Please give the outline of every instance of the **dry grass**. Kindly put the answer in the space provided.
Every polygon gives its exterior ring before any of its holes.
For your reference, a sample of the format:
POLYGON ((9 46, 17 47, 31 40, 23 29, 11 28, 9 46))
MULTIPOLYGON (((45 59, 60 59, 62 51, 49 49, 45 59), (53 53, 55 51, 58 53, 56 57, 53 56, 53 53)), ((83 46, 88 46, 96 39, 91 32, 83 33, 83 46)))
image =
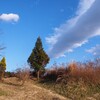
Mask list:
POLYGON ((44 86, 43 87, 51 89, 64 96, 71 98, 73 100, 84 100, 88 98, 86 97, 91 97, 95 99, 100 100, 100 63, 100 59, 96 59, 96 60, 92 62, 93 61, 91 61, 84 63, 78 63, 74 62, 69 64, 70 65, 64 66, 60 65, 56 66, 50 70, 48 70, 46 75, 44 76, 44 80, 41 81, 40 85, 44 86), (97 97, 94 97, 94 95, 95 95, 98 94, 97 97), (99 99, 97 99, 98 97, 99 99))
POLYGON ((84 83, 90 84, 93 85, 100 85, 100 62, 99 65, 97 63, 93 62, 88 62, 84 64, 77 63, 73 63, 68 66, 68 70, 70 70, 69 75, 70 73, 70 79, 69 80, 75 79, 73 80, 75 81, 79 81, 80 79, 84 81, 84 83))
POLYGON ((92 97, 93 99, 90 100, 100 100, 100 85, 97 86, 93 85, 88 85, 85 83, 83 83, 85 82, 81 80, 77 82, 71 81, 70 80, 67 84, 61 83, 56 84, 53 82, 49 83, 51 82, 46 82, 41 84, 40 82, 39 84, 40 86, 51 90, 54 91, 59 94, 69 98, 72 100, 87 100, 88 97, 92 97))
POLYGON ((59 65, 53 66, 53 68, 49 70, 47 70, 45 75, 44 77, 44 81, 52 81, 57 82, 57 80, 62 78, 63 81, 63 79, 67 81, 67 82, 71 81, 75 81, 73 82, 77 81, 81 80, 80 79, 84 81, 84 82, 88 84, 92 84, 96 85, 100 84, 100 59, 96 59, 95 61, 91 61, 84 63, 78 63, 74 62, 67 65, 59 65))
POLYGON ((30 77, 30 72, 29 68, 18 68, 17 70, 16 68, 15 75, 18 79, 18 80, 23 82, 22 83, 21 85, 24 85, 25 81, 27 81, 30 77))
POLYGON ((96 59, 94 62, 88 61, 90 62, 82 63, 78 63, 74 62, 69 64, 70 65, 56 65, 51 69, 46 71, 46 73, 43 78, 42 76, 40 81, 32 80, 29 79, 29 71, 25 69, 23 70, 17 70, 15 74, 18 76, 16 77, 8 78, 4 79, 4 83, 0 83, 0 100, 68 100, 67 97, 71 99, 72 100, 100 100, 100 59, 96 59), (18 81, 18 79, 22 80, 24 83, 26 80, 26 83, 21 86, 22 82, 18 81), (61 95, 58 95, 59 93, 61 95), (58 94, 56 94, 57 92, 58 94), (55 92, 52 92, 53 91, 55 92), (64 96, 61 96, 62 95, 64 96))
POLYGON ((23 86, 20 86, 20 82, 16 80, 18 79, 14 77, 12 78, 8 78, 4 79, 4 82, 2 83, 0 83, 0 90, 3 90, 0 96, 0 100, 68 100, 68 99, 61 96, 49 90, 47 90, 41 87, 36 86, 32 80, 27 81, 23 86))

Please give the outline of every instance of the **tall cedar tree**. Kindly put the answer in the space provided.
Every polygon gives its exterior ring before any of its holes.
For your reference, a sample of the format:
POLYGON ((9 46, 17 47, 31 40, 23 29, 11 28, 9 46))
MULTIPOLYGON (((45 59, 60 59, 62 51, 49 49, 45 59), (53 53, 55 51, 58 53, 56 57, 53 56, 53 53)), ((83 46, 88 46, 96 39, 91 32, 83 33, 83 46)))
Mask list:
POLYGON ((2 80, 2 78, 4 75, 4 73, 6 69, 6 60, 4 56, 0 62, 0 80, 2 80))
POLYGON ((39 37, 38 37, 36 42, 35 45, 34 49, 33 49, 31 54, 28 59, 29 60, 27 60, 30 65, 33 70, 34 68, 34 70, 37 74, 37 78, 39 81, 39 75, 41 70, 44 70, 46 65, 47 65, 48 62, 49 64, 49 60, 50 60, 48 56, 44 50, 42 44, 41 38, 39 37))

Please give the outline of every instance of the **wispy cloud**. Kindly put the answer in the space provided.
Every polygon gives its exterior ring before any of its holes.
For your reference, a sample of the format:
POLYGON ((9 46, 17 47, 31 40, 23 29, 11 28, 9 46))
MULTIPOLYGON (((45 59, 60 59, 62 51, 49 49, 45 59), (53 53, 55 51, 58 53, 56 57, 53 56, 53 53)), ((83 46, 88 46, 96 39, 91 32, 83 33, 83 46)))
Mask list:
POLYGON ((78 7, 78 9, 76 13, 76 14, 80 16, 81 15, 85 13, 86 11, 87 13, 87 11, 95 1, 96 0, 80 0, 78 7))
POLYGON ((4 14, 6 13, 0 15, 0 19, 1 21, 10 22, 17 22, 19 19, 19 15, 17 14, 12 14, 14 13, 4 14))
POLYGON ((96 46, 91 48, 91 49, 85 51, 92 54, 97 57, 100 57, 100 44, 96 45, 96 46))
POLYGON ((83 45, 84 44, 88 41, 88 39, 94 36, 100 35, 100 8, 99 3, 100 5, 100 0, 80 0, 79 7, 78 5, 78 10, 76 12, 76 16, 73 18, 69 20, 64 24, 60 25, 60 27, 54 29, 54 35, 53 35, 50 37, 46 37, 46 41, 51 45, 51 47, 49 51, 49 56, 52 57, 59 57, 63 55, 70 50, 72 51, 72 49, 83 45))

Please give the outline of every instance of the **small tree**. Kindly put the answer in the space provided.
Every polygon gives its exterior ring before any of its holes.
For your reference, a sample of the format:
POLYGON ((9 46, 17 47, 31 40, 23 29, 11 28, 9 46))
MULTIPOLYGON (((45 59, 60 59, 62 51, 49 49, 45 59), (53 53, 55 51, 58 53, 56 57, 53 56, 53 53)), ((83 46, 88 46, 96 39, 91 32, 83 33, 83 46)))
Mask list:
POLYGON ((27 60, 30 65, 32 69, 34 69, 35 72, 37 72, 37 78, 39 81, 39 75, 41 70, 44 70, 46 65, 49 61, 49 57, 48 56, 45 52, 42 46, 42 42, 40 37, 38 37, 34 48, 32 51, 31 55, 29 56, 28 60, 27 60))
POLYGON ((4 56, 0 62, 0 80, 2 80, 2 78, 4 75, 4 73, 6 69, 6 60, 4 56))

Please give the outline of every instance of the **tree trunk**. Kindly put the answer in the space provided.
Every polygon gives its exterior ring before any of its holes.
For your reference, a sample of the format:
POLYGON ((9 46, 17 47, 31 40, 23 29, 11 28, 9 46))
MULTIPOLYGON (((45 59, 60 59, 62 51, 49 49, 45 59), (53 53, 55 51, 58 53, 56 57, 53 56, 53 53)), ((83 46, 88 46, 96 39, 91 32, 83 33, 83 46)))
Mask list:
POLYGON ((40 71, 37 71, 37 79, 39 82, 39 77, 40 71))
POLYGON ((2 72, 0 72, 0 82, 2 79, 2 72))
POLYGON ((0 71, 0 80, 1 82, 4 75, 4 71, 0 71))

